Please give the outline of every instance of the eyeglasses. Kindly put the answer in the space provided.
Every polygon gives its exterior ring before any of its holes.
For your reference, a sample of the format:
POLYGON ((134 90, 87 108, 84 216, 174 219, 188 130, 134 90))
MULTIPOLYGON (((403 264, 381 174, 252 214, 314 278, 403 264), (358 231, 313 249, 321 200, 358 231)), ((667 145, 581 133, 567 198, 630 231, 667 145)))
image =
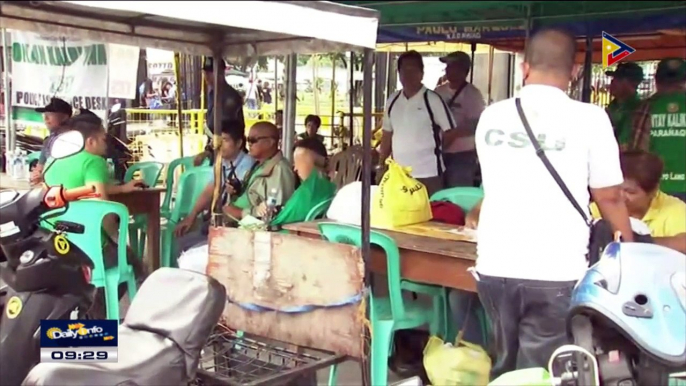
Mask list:
POLYGON ((274 137, 270 136, 261 136, 257 137, 247 137, 246 140, 249 144, 254 144, 262 140, 267 139, 275 139, 274 137))

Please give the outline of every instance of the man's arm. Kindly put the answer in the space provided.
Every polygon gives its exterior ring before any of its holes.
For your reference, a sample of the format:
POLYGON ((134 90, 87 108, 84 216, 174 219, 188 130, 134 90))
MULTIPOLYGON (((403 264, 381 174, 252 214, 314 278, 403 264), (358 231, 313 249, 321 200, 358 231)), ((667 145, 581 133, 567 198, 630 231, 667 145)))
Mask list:
POLYGON ((456 123, 452 113, 439 94, 434 92, 429 92, 428 101, 434 117, 435 124, 439 126, 443 133, 443 143, 451 143, 459 134, 458 130, 455 130, 456 126, 456 123))
POLYGON ((682 233, 674 236, 668 237, 658 237, 654 238, 654 243, 675 250, 684 254, 686 254, 686 233, 682 233))
POLYGON ((474 136, 480 117, 486 106, 481 92, 476 88, 469 87, 464 90, 465 94, 465 98, 462 99, 463 103, 462 110, 464 114, 464 119, 458 121, 456 129, 456 137, 470 137, 474 136))
POLYGON ((593 114, 594 123, 593 127, 588 128, 589 152, 589 179, 588 183, 593 200, 596 204, 602 217, 610 224, 613 230, 621 232, 623 240, 629 242, 633 242, 633 234, 627 209, 623 199, 620 185, 624 182, 619 160, 619 151, 610 120, 603 110, 599 109, 595 111, 588 111, 593 114))
POLYGON ((473 229, 477 229, 479 220, 481 207, 483 202, 483 198, 472 208, 466 216, 465 223, 466 226, 473 229))
POLYGON ((379 153, 379 164, 383 165, 386 159, 391 155, 392 149, 392 143, 393 129, 390 117, 388 111, 392 99, 389 99, 386 103, 384 114, 382 122, 382 129, 383 133, 379 147, 378 151, 379 153))

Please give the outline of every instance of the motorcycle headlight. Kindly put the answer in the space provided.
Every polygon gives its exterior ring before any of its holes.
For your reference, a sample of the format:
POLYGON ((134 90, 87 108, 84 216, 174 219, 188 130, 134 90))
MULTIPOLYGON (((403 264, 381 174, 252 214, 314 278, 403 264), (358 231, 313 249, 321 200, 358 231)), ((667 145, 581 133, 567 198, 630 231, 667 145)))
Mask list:
POLYGON ((603 252, 598 262, 593 266, 590 269, 598 273, 603 278, 596 281, 595 284, 605 289, 614 294, 618 293, 621 282, 620 243, 611 243, 603 252))

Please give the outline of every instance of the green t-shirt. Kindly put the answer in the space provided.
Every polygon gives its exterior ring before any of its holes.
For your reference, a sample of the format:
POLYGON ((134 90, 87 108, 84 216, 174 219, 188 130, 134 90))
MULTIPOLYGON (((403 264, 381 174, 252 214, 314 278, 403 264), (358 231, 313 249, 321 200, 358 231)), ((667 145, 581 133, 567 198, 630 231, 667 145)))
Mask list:
POLYGON ((107 163, 103 157, 89 153, 83 149, 81 152, 67 158, 52 160, 48 160, 46 167, 47 171, 44 176, 45 183, 49 186, 56 185, 62 185, 66 189, 71 189, 84 186, 88 183, 101 183, 106 184, 109 179, 109 175, 107 163))
POLYGON ((664 169, 660 189, 666 193, 686 193, 686 92, 674 92, 657 95, 650 98, 651 129, 650 136, 650 151, 660 156, 664 162, 664 169))
POLYGON ((607 110, 611 120, 617 140, 620 145, 625 145, 630 144, 632 131, 632 120, 634 113, 640 105, 641 101, 637 93, 633 96, 625 101, 621 102, 615 99, 608 105, 607 110))

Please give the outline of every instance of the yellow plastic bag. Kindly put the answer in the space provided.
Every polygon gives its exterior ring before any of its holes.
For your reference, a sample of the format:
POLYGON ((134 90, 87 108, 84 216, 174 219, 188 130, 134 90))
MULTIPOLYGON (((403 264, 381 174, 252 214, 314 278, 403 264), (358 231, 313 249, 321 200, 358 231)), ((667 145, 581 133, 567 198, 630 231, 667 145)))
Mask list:
POLYGON ((410 175, 411 169, 402 167, 390 158, 386 160, 388 169, 382 178, 376 193, 372 198, 371 219, 372 227, 388 229, 400 226, 421 223, 432 219, 431 207, 426 187, 410 175))
POLYGON ((444 344, 443 340, 435 336, 431 336, 424 350, 423 363, 428 377, 433 385, 450 386, 488 386, 491 366, 491 360, 485 350, 478 345, 463 341, 459 341, 458 345, 444 344))

